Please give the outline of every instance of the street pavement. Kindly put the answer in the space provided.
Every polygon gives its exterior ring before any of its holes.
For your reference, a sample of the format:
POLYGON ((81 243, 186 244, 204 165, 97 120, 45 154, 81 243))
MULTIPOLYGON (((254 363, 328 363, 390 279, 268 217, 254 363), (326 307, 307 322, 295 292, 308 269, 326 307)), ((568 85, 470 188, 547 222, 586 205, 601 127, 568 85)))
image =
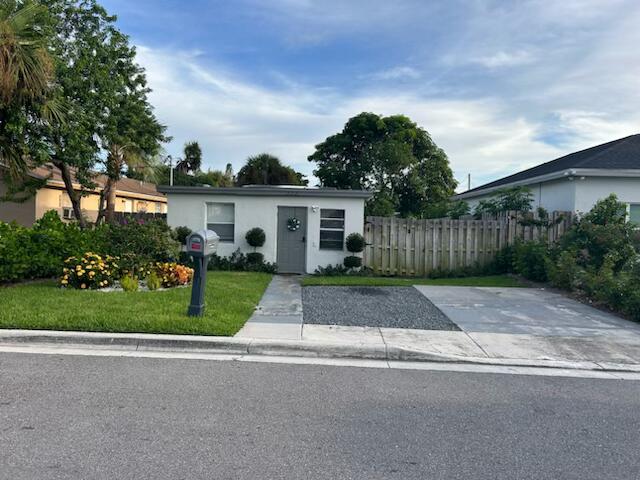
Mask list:
POLYGON ((165 359, 0 353, 0 479, 400 479, 640 479, 640 382, 632 381, 322 366, 165 359))

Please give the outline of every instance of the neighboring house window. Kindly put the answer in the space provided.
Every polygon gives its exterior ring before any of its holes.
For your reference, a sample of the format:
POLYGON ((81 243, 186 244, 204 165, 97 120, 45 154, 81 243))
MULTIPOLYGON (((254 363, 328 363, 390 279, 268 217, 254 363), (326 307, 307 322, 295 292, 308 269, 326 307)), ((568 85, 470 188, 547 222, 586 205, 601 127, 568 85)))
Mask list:
POLYGON ((345 211, 336 209, 321 209, 320 232, 320 249, 339 250, 343 250, 344 238, 344 229, 345 211))
POLYGON ((235 211, 234 204, 226 203, 207 203, 207 229, 215 231, 218 235, 221 242, 234 242, 234 233, 235 211))
POLYGON ((158 202, 156 202, 155 205, 155 213, 157 214, 161 214, 162 212, 162 204, 158 202))
POLYGON ((629 214, 629 222, 634 223, 638 226, 640 227, 640 204, 631 204, 630 203, 628 212, 629 214))
POLYGON ((141 213, 146 213, 147 211, 147 202, 145 202, 139 201, 137 204, 137 211, 141 213))

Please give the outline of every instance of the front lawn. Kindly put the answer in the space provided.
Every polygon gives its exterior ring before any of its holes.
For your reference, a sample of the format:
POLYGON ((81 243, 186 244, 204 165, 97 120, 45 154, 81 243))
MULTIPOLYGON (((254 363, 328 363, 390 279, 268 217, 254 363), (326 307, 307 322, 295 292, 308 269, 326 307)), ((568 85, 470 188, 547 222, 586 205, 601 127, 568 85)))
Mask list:
POLYGON ((271 274, 240 272, 208 272, 205 315, 200 318, 185 315, 190 301, 191 288, 176 288, 164 291, 116 292, 84 291, 58 288, 54 281, 0 287, 0 328, 153 333, 213 335, 233 335, 240 329, 252 314, 271 278, 271 274))
POLYGON ((525 287, 517 278, 506 275, 494 275, 492 276, 481 276, 454 278, 436 278, 386 277, 348 276, 308 276, 303 279, 302 286, 400 286, 423 285, 458 286, 495 287, 525 287))

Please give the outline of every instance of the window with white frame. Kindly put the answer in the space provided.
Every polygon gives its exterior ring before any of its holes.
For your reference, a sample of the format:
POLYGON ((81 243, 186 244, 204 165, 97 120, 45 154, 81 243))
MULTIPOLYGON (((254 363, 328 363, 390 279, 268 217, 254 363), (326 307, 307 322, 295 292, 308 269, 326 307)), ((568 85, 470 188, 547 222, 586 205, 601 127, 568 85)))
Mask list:
POLYGON ((233 203, 207 203, 207 229, 215 231, 219 237, 220 242, 227 242, 234 243, 235 208, 233 203))
POLYGON ((344 240, 344 233, 345 211, 338 209, 321 209, 320 230, 320 249, 335 250, 343 250, 344 240))
POLYGON ((629 204, 628 207, 628 219, 630 223, 634 223, 636 226, 640 227, 640 203, 638 204, 629 204))
POLYGON ((156 202, 155 205, 155 213, 157 214, 161 214, 162 212, 162 204, 160 202, 156 202))

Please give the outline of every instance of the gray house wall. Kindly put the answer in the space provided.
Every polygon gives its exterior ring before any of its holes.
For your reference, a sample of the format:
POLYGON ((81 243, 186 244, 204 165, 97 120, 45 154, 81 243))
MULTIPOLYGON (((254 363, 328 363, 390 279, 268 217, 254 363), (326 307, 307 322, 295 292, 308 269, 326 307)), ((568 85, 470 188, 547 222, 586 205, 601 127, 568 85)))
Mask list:
MULTIPOLYGON (((549 211, 565 211, 586 212, 590 210, 597 201, 606 197, 612 193, 616 194, 621 202, 629 204, 640 204, 640 177, 613 177, 578 176, 571 178, 563 178, 524 185, 530 189, 533 196, 533 208, 542 207, 549 211)), ((479 202, 491 198, 495 191, 463 199, 468 202, 472 211, 479 202)))

